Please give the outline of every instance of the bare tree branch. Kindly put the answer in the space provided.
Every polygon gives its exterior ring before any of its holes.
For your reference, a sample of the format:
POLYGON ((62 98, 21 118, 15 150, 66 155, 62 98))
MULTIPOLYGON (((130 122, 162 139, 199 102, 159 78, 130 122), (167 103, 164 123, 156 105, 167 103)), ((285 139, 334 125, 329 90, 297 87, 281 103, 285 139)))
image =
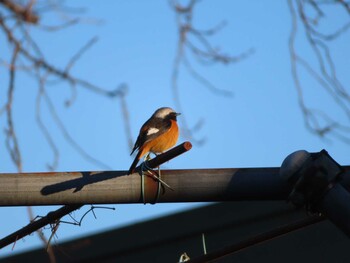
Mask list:
POLYGON ((99 39, 95 36, 86 43, 75 55, 71 58, 66 67, 64 71, 67 72, 71 71, 70 70, 74 65, 88 49, 90 49, 98 40, 99 39))
MULTIPOLYGON (((46 250, 50 260, 50 263, 54 263, 56 262, 56 258, 53 250, 51 245, 50 244, 49 240, 47 240, 41 228, 39 228, 35 230, 35 231, 39 238, 46 247, 46 250)), ((31 222, 35 221, 34 215, 33 214, 33 210, 31 206, 28 206, 27 209, 28 214, 31 222)))
MULTIPOLYGON (((0 32, 6 37, 8 46, 12 51, 10 61, 6 60, 6 53, 2 53, 0 60, 1 64, 9 73, 9 80, 6 104, 0 110, 0 114, 6 113, 7 122, 6 133, 6 146, 12 161, 20 173, 23 169, 21 151, 15 128, 15 121, 13 117, 13 103, 15 94, 16 82, 19 73, 26 73, 37 81, 38 89, 35 112, 36 120, 44 139, 48 144, 53 153, 53 159, 48 166, 48 170, 55 170, 59 163, 60 153, 55 141, 42 116, 42 104, 45 102, 51 117, 58 127, 66 141, 87 161, 104 169, 110 169, 110 167, 95 158, 83 149, 70 134, 60 117, 52 100, 46 90, 48 85, 58 82, 65 84, 72 92, 71 97, 65 102, 67 106, 71 105, 75 100, 78 88, 84 88, 98 95, 109 99, 120 98, 125 130, 129 140, 131 136, 127 104, 125 99, 126 93, 126 84, 123 89, 118 87, 113 90, 109 90, 93 83, 86 79, 79 78, 72 74, 72 70, 79 60, 97 41, 97 37, 92 38, 71 57, 64 68, 60 68, 47 59, 40 46, 33 37, 30 27, 35 27, 45 33, 64 29, 85 22, 97 22, 69 15, 73 13, 81 13, 84 9, 77 9, 64 6, 62 2, 53 0, 36 2, 35 0, 19 1, 0 0, 0 32), (41 16, 45 13, 55 13, 59 15, 58 24, 49 26, 41 24, 41 16)), ((47 248, 51 263, 56 261, 50 242, 59 227, 59 222, 53 222, 51 235, 48 241, 38 227, 37 234, 47 248)), ((33 219, 32 207, 28 207, 29 219, 33 219)), ((73 211, 79 207, 66 207, 63 211, 73 211)))
MULTIPOLYGON (((289 40, 289 49, 291 62, 292 74, 296 89, 297 89, 299 105, 302 111, 306 127, 312 132, 321 137, 334 137, 346 143, 350 143, 350 95, 344 85, 337 76, 336 65, 329 46, 327 45, 327 41, 334 41, 342 35, 348 32, 350 26, 350 22, 345 22, 339 29, 335 29, 334 32, 325 34, 318 29, 319 20, 324 19, 326 11, 320 5, 320 1, 300 0, 289 0, 288 3, 290 12, 292 19, 292 29, 289 40), (313 108, 307 105, 303 90, 306 88, 300 77, 301 72, 306 73, 319 84, 319 89, 323 89, 344 114, 347 116, 348 121, 344 122, 339 120, 339 116, 331 115, 326 108, 319 104, 318 108, 313 108), (295 43, 299 29, 298 24, 302 24, 305 34, 305 38, 316 59, 316 63, 311 62, 297 52, 295 43), (309 18, 307 11, 309 6, 316 10, 316 18, 309 18)), ((329 4, 334 5, 338 3, 347 9, 347 3, 343 1, 336 1, 329 4)))
MULTIPOLYGON (((233 95, 232 91, 219 89, 207 79, 204 75, 200 74, 190 62, 190 58, 195 59, 200 65, 225 64, 231 64, 239 62, 251 55, 253 52, 253 48, 236 56, 232 56, 225 53, 214 47, 209 39, 209 37, 217 33, 226 25, 225 21, 212 28, 205 30, 199 30, 193 25, 194 7, 198 4, 199 0, 190 0, 187 4, 181 4, 175 0, 171 0, 170 4, 176 15, 176 18, 178 30, 178 36, 177 49, 173 64, 171 84, 175 103, 178 111, 183 111, 180 100, 178 80, 180 76, 181 66, 183 65, 189 74, 204 87, 217 95, 222 95, 228 97, 233 95)), ((203 143, 205 139, 195 139, 193 135, 193 130, 188 125, 185 117, 182 117, 183 131, 186 137, 197 143, 203 143)), ((198 127, 202 125, 194 125, 198 127)))
POLYGON ((9 77, 8 95, 6 108, 7 116, 7 120, 6 141, 6 145, 13 162, 16 166, 18 172, 22 172, 22 160, 18 142, 17 136, 15 131, 12 110, 13 104, 13 100, 15 85, 15 77, 16 71, 15 66, 18 55, 19 50, 19 46, 16 45, 12 55, 11 64, 9 71, 10 79, 9 77))
POLYGON ((18 5, 15 1, 9 0, 0 0, 0 3, 7 7, 7 9, 11 11, 14 15, 25 22, 35 24, 37 24, 39 20, 38 16, 32 12, 32 8, 35 2, 35 0, 30 0, 27 6, 23 6, 19 4, 18 5))

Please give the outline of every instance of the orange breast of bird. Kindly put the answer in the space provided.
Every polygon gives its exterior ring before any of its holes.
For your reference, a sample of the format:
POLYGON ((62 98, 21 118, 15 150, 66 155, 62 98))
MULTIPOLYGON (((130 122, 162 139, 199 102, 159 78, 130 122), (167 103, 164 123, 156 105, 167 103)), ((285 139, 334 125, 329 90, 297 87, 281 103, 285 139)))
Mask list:
POLYGON ((157 153, 161 153, 174 146, 178 140, 179 132, 177 123, 173 120, 171 120, 171 126, 168 131, 167 131, 154 139, 148 142, 146 142, 142 148, 142 153, 140 157, 147 153, 148 152, 157 153))

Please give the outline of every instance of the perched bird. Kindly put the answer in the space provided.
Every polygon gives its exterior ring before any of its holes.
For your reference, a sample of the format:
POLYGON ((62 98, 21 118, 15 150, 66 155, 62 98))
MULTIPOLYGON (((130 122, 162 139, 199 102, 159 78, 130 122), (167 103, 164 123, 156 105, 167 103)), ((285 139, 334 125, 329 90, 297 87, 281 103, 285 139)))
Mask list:
POLYGON ((163 152, 172 147, 176 144, 179 135, 179 131, 177 123, 177 116, 181 114, 174 111, 174 110, 168 107, 163 107, 156 110, 152 116, 145 122, 141 128, 137 139, 130 155, 132 155, 136 149, 138 150, 137 154, 134 160, 129 169, 128 174, 132 174, 134 171, 139 161, 145 154, 150 152, 155 154, 163 152))

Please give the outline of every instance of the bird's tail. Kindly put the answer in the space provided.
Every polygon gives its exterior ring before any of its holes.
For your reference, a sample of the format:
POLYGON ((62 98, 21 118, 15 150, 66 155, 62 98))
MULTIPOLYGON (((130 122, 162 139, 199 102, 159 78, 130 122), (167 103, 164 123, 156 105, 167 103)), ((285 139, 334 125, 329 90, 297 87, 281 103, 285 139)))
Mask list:
POLYGON ((136 156, 134 160, 129 169, 128 174, 129 175, 133 173, 141 157, 142 151, 139 151, 136 156))

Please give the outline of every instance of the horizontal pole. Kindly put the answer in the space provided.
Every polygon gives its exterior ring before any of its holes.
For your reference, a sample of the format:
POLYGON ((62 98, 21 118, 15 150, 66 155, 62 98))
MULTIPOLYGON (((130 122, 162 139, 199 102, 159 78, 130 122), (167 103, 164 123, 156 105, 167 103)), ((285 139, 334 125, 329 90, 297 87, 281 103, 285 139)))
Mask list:
MULTIPOLYGON (((42 173, 0 174, 0 206, 52 205, 73 204, 96 204, 119 203, 143 203, 141 174, 126 175, 128 171, 107 171, 105 172, 62 172, 42 173)), ((202 169, 180 170, 161 170, 161 177, 173 190, 163 188, 156 202, 197 202, 220 201, 249 200, 280 200, 286 198, 290 190, 287 185, 278 174, 279 168, 233 168, 229 169, 202 169)), ((158 188, 149 186, 152 184, 159 185, 155 180, 145 175, 146 179, 143 188, 149 197, 153 193, 148 193, 148 189, 158 188)))
MULTIPOLYGON (((62 172, 40 173, 24 173, 18 174, 6 173, 0 174, 0 206, 54 205, 87 204, 130 203, 143 203, 144 199, 142 195, 147 195, 147 201, 154 201, 157 195, 158 183, 155 179, 145 175, 144 185, 142 187, 142 177, 138 172, 127 176, 127 171, 95 171, 93 172, 62 172)), ((161 170, 161 179, 173 189, 164 188, 156 199, 157 203, 168 202, 199 202, 253 200, 286 200, 291 190, 288 184, 279 174, 279 168, 227 168, 225 169, 199 169, 177 170, 161 170)), ((350 181, 349 166, 344 166, 346 172, 341 180, 342 185, 349 190, 350 181)))

